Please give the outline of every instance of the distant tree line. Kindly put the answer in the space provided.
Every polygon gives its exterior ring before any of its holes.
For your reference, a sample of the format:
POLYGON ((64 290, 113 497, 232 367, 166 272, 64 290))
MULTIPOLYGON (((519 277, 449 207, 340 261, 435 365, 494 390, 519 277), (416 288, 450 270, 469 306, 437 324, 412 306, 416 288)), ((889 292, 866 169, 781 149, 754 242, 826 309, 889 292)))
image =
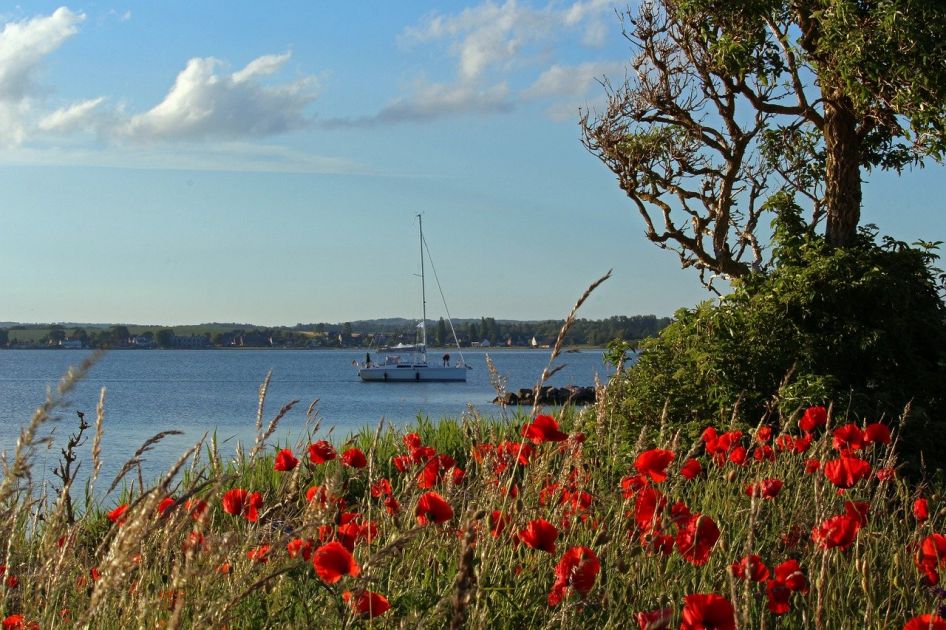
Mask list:
MULTIPOLYGON (((291 327, 262 327, 250 325, 207 324, 172 328, 131 325, 113 325, 70 327, 61 325, 25 324, 0 329, 0 347, 161 348, 200 348, 259 347, 304 348, 375 347, 402 342, 413 342, 418 332, 417 322, 406 318, 337 323, 298 324, 291 327)), ((518 321, 482 317, 454 321, 453 330, 445 319, 427 322, 427 339, 430 346, 450 346, 454 344, 454 333, 461 346, 542 346, 554 343, 564 320, 518 321)), ((603 346, 613 339, 622 339, 632 343, 655 335, 670 323, 670 318, 647 315, 609 317, 602 320, 577 320, 564 340, 567 345, 603 346)))

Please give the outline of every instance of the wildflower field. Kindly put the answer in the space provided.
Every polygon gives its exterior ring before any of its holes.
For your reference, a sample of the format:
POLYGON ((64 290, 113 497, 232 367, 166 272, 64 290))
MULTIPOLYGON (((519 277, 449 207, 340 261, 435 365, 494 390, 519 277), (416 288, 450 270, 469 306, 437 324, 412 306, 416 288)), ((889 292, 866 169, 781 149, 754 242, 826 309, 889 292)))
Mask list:
POLYGON ((486 419, 470 416, 396 430, 382 425, 338 441, 314 420, 304 443, 272 446, 267 440, 287 407, 268 423, 258 418, 259 440, 249 451, 225 458, 211 438, 185 453, 164 478, 148 483, 132 474, 149 444, 132 457, 112 492, 95 489, 100 461, 101 422, 80 425, 94 443, 88 488, 69 491, 75 465, 67 448, 60 477, 67 489, 44 497, 34 486, 32 461, 44 426, 82 370, 68 375, 25 429, 15 453, 8 454, 0 494, 3 517, 3 628, 114 627, 287 628, 291 627, 674 628, 946 628, 939 614, 945 592, 937 586, 946 556, 946 514, 939 485, 902 477, 896 455, 898 423, 848 418, 823 407, 812 407, 747 428, 708 423, 700 438, 689 444, 657 417, 651 428, 631 435, 602 386, 596 407, 486 419))

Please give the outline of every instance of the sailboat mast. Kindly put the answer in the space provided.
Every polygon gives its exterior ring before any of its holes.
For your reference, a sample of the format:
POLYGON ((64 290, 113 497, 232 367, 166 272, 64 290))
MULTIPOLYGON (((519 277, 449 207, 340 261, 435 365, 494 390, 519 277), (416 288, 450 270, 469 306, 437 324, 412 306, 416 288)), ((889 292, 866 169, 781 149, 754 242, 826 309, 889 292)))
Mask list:
POLYGON ((422 226, 422 218, 421 214, 418 214, 420 241, 420 256, 421 268, 422 290, 422 316, 423 316, 421 324, 422 334, 422 344, 426 353, 426 306, 425 283, 424 260, 424 246, 422 226))

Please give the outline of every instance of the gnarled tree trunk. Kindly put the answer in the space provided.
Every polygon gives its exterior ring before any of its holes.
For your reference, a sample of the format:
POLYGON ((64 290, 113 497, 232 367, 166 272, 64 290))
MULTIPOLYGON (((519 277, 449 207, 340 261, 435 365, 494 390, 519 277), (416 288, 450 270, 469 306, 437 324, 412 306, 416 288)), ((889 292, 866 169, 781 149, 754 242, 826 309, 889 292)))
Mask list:
POLYGON ((826 238, 834 245, 842 247, 851 243, 856 235, 862 198, 860 172, 860 140, 857 130, 857 121, 851 100, 837 91, 824 103, 824 122, 822 130, 825 139, 826 159, 825 201, 827 213, 826 238))

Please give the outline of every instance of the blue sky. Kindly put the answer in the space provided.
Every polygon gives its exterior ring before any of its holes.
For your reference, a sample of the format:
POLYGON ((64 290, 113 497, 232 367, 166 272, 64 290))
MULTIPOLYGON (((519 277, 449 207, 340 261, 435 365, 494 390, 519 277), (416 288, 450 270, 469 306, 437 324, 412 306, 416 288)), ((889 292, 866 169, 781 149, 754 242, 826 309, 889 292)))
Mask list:
MULTIPOLYGON (((549 2, 412 3, 378 2, 355 3, 93 2, 71 5, 35 1, 0 10, 0 281, 0 320, 114 322, 169 324, 226 321, 284 324, 391 316, 420 316, 415 214, 423 211, 427 238, 453 316, 530 319, 562 317, 590 282, 613 267, 614 277, 593 295, 581 315, 594 318, 637 313, 667 314, 708 297, 693 272, 680 270, 676 257, 646 242, 639 220, 608 171, 579 144, 578 110, 603 102, 598 76, 622 79, 628 51, 611 1, 561 0, 549 2)), ((940 168, 934 166, 905 176, 869 175, 863 218, 902 240, 946 240, 940 168)), ((443 313, 433 299, 428 314, 443 313)))

